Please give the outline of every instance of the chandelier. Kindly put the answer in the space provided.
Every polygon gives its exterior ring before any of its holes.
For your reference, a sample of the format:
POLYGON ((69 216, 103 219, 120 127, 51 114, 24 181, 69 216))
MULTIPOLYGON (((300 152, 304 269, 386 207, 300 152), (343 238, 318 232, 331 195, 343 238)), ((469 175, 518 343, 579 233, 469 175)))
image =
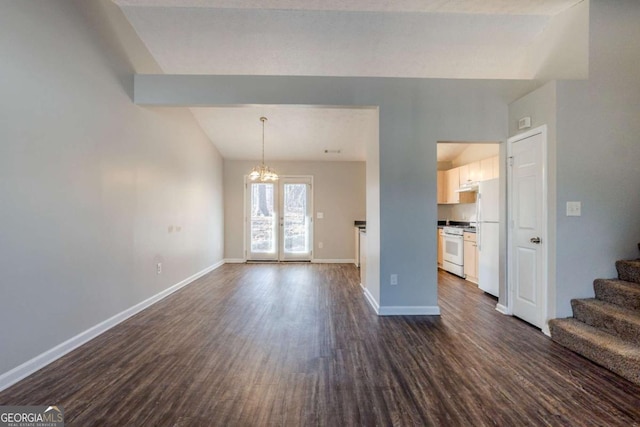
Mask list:
POLYGON ((266 166, 264 162, 264 133, 266 117, 260 117, 260 121, 262 122, 262 161, 260 165, 254 167, 248 177, 253 181, 258 181, 262 182, 271 181, 275 181, 279 178, 276 172, 272 169, 266 166))

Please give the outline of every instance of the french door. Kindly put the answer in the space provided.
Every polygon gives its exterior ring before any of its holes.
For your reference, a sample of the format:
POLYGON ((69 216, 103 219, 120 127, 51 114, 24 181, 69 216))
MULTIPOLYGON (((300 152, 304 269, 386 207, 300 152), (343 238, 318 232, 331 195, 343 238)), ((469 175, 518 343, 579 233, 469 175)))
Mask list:
POLYGON ((276 182, 254 182, 247 180, 246 190, 247 200, 246 226, 247 246, 247 260, 287 261, 302 260, 311 260, 312 256, 312 177, 282 177, 276 182))

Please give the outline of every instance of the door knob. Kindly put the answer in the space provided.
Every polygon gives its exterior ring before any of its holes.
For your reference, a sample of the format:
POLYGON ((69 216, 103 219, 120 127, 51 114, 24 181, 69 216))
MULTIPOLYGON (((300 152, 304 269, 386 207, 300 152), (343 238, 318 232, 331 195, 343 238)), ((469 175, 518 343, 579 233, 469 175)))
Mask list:
POLYGON ((539 237, 535 237, 530 239, 530 242, 535 244, 539 244, 541 243, 541 239, 539 237))

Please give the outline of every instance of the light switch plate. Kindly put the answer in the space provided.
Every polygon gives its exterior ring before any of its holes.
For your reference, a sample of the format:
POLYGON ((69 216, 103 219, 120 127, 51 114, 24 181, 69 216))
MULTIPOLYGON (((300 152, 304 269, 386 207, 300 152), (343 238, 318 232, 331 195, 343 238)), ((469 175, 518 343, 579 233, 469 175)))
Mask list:
POLYGON ((579 201, 570 201, 566 202, 566 216, 581 216, 581 202, 579 201))
POLYGON ((324 213, 322 212, 317 212, 317 219, 323 219, 324 217, 324 213))

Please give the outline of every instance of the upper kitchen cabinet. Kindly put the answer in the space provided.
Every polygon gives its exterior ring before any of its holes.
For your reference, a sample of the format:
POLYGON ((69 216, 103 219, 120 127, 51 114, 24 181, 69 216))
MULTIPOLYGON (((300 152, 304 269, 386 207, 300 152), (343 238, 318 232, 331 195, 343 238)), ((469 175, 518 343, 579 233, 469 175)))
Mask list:
POLYGON ((445 171, 437 171, 437 204, 447 204, 447 180, 445 171))
POLYGON ((463 165, 459 167, 458 166, 459 174, 459 185, 462 185, 471 182, 469 172, 469 165, 463 165))
POLYGON ((445 172, 447 192, 446 203, 453 204, 460 203, 460 193, 457 193, 455 190, 459 189, 460 181, 460 168, 454 168, 445 172))
POLYGON ((437 197, 438 204, 449 204, 474 203, 476 198, 475 188, 474 184, 478 182, 493 179, 499 176, 499 164, 498 160, 499 144, 495 143, 438 141, 437 148, 437 186, 438 190, 437 197), (458 193, 460 189, 464 190, 458 193))
POLYGON ((499 177, 499 156, 495 156, 490 158, 484 159, 480 161, 480 177, 477 181, 483 181, 493 179, 499 177))
POLYGON ((475 182, 480 181, 481 173, 481 168, 480 161, 476 161, 468 164, 468 182, 475 182))
POLYGON ((499 178, 500 174, 500 167, 499 156, 494 156, 496 157, 492 157, 492 164, 493 174, 493 178, 499 178))
POLYGON ((445 204, 474 203, 475 201, 475 193, 469 192, 460 193, 455 191, 460 188, 462 183, 466 183, 466 181, 462 182, 461 176, 468 180, 468 168, 462 167, 457 167, 443 172, 445 179, 442 181, 446 183, 446 199, 445 204), (466 176, 462 175, 466 173, 466 176))

